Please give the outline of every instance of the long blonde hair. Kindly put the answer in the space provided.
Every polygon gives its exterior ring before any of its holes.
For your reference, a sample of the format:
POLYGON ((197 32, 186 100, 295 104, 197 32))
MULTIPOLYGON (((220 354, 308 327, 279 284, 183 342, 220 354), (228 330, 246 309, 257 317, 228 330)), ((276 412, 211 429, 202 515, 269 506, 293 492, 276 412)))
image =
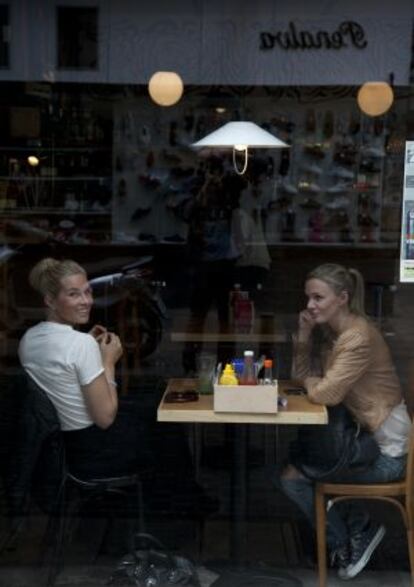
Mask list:
MULTIPOLYGON (((353 268, 349 269, 341 265, 332 263, 327 263, 319 266, 308 273, 306 280, 313 279, 317 279, 324 282, 332 288, 336 295, 340 295, 345 290, 348 294, 348 307, 352 313, 360 316, 367 317, 365 311, 365 300, 364 281, 360 272, 353 268)), ((311 341, 310 361, 312 373, 319 376, 322 374, 323 366, 323 356, 326 351, 331 348, 336 336, 327 324, 323 324, 318 326, 312 330, 311 341)))
POLYGON ((72 260, 66 260, 60 261, 51 257, 40 260, 31 270, 29 276, 29 283, 37 292, 43 296, 47 295, 54 299, 57 296, 62 286, 61 282, 63 278, 77 274, 82 274, 86 275, 85 269, 76 262, 72 260))
POLYGON ((349 308, 352 313, 366 317, 365 306, 365 295, 364 280, 360 272, 354 268, 347 268, 339 264, 327 263, 317 267, 307 275, 307 280, 312 279, 317 279, 323 281, 332 288, 336 295, 339 295, 346 290, 349 299, 348 304, 349 308))

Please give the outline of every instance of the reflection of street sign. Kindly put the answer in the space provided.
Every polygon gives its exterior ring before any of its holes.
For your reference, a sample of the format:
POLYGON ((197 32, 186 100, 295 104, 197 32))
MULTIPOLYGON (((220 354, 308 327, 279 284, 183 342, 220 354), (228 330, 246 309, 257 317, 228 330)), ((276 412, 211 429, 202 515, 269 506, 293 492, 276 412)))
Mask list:
POLYGON ((414 164, 414 148, 409 148, 407 149, 406 162, 408 164, 414 164))
POLYGON ((407 141, 405 147, 405 155, 403 193, 403 199, 401 229, 400 266, 400 281, 414 283, 414 141, 407 141))
POLYGON ((414 209, 409 209, 407 213, 406 226, 406 259, 414 260, 414 209))

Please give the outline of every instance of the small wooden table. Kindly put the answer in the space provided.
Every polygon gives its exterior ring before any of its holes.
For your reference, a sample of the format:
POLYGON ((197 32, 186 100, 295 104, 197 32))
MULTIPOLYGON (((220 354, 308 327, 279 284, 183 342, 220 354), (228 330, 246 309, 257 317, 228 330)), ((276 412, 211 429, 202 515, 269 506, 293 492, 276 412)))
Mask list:
MULTIPOLYGON (((163 397, 158 408, 157 419, 161 422, 220 423, 247 424, 327 424, 328 416, 326 407, 311 403, 305 395, 289 395, 287 407, 280 408, 276 414, 222 413, 213 412, 213 395, 200 395, 198 401, 185 403, 165 403, 163 397)), ((170 379, 165 393, 173 390, 177 391, 194 390, 196 386, 196 379, 170 379)), ((283 396, 288 388, 296 385, 290 380, 279 380, 279 394, 283 396)))
MULTIPOLYGON (((231 530, 231 556, 235 563, 239 565, 244 562, 246 538, 247 480, 246 454, 247 450, 247 424, 300 425, 322 425, 328 422, 327 407, 311 403, 305 395, 289 395, 287 407, 280 408, 276 414, 216 413, 213 408, 213 395, 200 395, 198 401, 185 403, 165 403, 163 398, 158 406, 157 420, 161 422, 206 423, 239 424, 234 429, 233 447, 234 455, 232 461, 232 498, 233 512, 231 530)), ((196 379, 170 379, 165 393, 172 391, 182 391, 195 389, 196 379)), ((287 380, 279 380, 279 394, 283 396, 288 388, 294 386, 294 382, 287 380)))

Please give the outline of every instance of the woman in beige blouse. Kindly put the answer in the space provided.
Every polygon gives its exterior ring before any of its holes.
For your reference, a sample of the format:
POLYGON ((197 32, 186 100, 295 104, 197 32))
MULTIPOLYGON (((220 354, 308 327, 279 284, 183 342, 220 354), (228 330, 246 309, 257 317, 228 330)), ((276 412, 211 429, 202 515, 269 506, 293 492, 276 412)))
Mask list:
MULTIPOLYGON (((404 475, 409 432, 411 424, 388 348, 382 336, 373 323, 366 317, 364 309, 364 285, 362 276, 358 271, 335 264, 325 264, 318 267, 307 276, 305 290, 308 300, 306 308, 300 312, 297 332, 294 338, 293 369, 292 376, 302 382, 311 401, 322 405, 333 406, 342 402, 359 422, 373 433, 379 445, 380 455, 369 468, 346 471, 334 480, 357 483, 386 482, 400 478, 404 475)), ((384 526, 371 522, 366 514, 353 505, 349 508, 345 517, 337 505, 328 511, 328 544, 330 548, 332 563, 339 567, 338 574, 342 579, 351 579, 361 572, 385 534, 384 526)), ((314 526, 314 482, 306 477, 294 465, 289 464, 281 474, 281 488, 302 510, 314 526)))

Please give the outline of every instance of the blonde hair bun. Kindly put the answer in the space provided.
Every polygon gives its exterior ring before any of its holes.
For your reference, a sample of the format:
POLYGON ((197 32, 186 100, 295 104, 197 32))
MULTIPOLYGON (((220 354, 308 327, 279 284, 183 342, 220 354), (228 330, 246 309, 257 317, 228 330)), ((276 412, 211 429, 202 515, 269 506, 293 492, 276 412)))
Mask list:
POLYGON ((81 273, 86 275, 86 271, 77 263, 71 260, 66 260, 60 261, 51 257, 47 257, 39 261, 31 270, 29 276, 29 282, 33 289, 42 295, 49 295, 55 298, 61 288, 61 280, 68 276, 81 273))

